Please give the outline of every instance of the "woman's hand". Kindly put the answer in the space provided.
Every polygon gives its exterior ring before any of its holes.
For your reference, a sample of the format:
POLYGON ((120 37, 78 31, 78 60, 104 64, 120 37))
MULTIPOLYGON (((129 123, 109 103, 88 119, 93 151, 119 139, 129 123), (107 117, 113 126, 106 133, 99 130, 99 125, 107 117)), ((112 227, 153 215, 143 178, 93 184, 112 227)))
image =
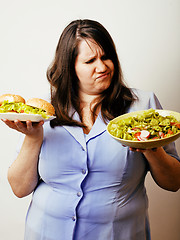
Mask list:
MULTIPOLYGON (((141 149, 129 147, 130 150, 134 152, 139 152, 144 153, 148 150, 147 149, 141 149)), ((154 152, 158 149, 156 148, 151 148, 153 149, 148 149, 151 150, 154 152)))
POLYGON ((12 129, 16 130, 28 136, 30 136, 36 138, 42 138, 43 136, 43 129, 42 125, 44 124, 44 121, 41 121, 37 123, 33 123, 29 120, 25 122, 18 121, 20 120, 11 121, 7 119, 2 119, 2 120, 6 125, 12 129))

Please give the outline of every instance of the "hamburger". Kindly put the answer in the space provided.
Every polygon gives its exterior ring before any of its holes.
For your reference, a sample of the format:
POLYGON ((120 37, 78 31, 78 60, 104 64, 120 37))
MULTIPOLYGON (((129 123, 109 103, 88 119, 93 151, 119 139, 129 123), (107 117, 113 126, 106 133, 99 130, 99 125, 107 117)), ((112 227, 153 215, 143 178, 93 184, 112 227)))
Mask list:
POLYGON ((0 113, 11 113, 26 114, 30 114, 41 115, 43 119, 47 119, 56 114, 54 108, 51 103, 39 98, 32 98, 26 101, 25 100, 24 98, 19 95, 11 94, 4 94, 0 96, 0 113))

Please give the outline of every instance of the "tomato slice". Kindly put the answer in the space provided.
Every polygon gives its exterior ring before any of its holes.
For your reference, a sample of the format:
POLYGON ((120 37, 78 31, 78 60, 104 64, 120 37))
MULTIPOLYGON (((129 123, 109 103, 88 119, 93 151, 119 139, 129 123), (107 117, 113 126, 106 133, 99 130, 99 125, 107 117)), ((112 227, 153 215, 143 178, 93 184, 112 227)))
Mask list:
POLYGON ((169 128, 168 133, 169 134, 173 135, 173 130, 172 132, 169 128))
POLYGON ((179 127, 177 128, 180 129, 180 123, 175 123, 175 126, 179 127))
POLYGON ((134 137, 138 139, 139 135, 140 137, 141 132, 136 132, 134 135, 134 137))

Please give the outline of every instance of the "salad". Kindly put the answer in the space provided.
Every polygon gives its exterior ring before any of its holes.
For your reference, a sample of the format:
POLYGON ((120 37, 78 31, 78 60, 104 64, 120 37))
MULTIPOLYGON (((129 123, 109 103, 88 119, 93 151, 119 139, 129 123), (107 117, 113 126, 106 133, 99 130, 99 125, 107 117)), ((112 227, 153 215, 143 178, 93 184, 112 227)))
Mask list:
POLYGON ((120 120, 116 122, 110 122, 109 125, 109 133, 118 138, 125 139, 123 140, 142 141, 160 139, 172 136, 173 135, 180 132, 180 124, 175 117, 170 115, 168 116, 163 116, 153 109, 149 109, 144 111, 143 114, 138 114, 137 116, 125 118, 120 120))

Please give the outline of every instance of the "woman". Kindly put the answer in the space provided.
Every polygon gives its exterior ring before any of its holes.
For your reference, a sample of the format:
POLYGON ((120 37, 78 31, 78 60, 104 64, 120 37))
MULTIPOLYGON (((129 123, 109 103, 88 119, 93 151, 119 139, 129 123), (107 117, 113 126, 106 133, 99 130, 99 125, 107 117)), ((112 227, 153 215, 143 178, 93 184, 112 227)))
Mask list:
POLYGON ((154 179, 159 186, 170 191, 177 191, 180 186, 180 166, 179 159, 173 144, 153 150, 143 150, 124 147, 109 136, 106 130, 108 121, 119 115, 127 112, 151 108, 160 108, 160 104, 153 93, 128 88, 123 81, 122 73, 114 44, 109 34, 103 26, 96 21, 86 20, 78 20, 70 23, 63 32, 58 43, 54 60, 47 72, 47 76, 51 86, 51 101, 56 111, 56 119, 46 123, 41 122, 35 126, 28 120, 25 125, 19 121, 12 122, 4 120, 8 126, 22 132, 25 136, 16 159, 8 171, 8 179, 14 193, 19 197, 23 197, 33 192, 32 201, 29 208, 26 221, 25 240, 93 240, 141 240, 150 239, 150 235, 147 210, 148 204, 144 182, 147 171, 150 171, 154 179))

